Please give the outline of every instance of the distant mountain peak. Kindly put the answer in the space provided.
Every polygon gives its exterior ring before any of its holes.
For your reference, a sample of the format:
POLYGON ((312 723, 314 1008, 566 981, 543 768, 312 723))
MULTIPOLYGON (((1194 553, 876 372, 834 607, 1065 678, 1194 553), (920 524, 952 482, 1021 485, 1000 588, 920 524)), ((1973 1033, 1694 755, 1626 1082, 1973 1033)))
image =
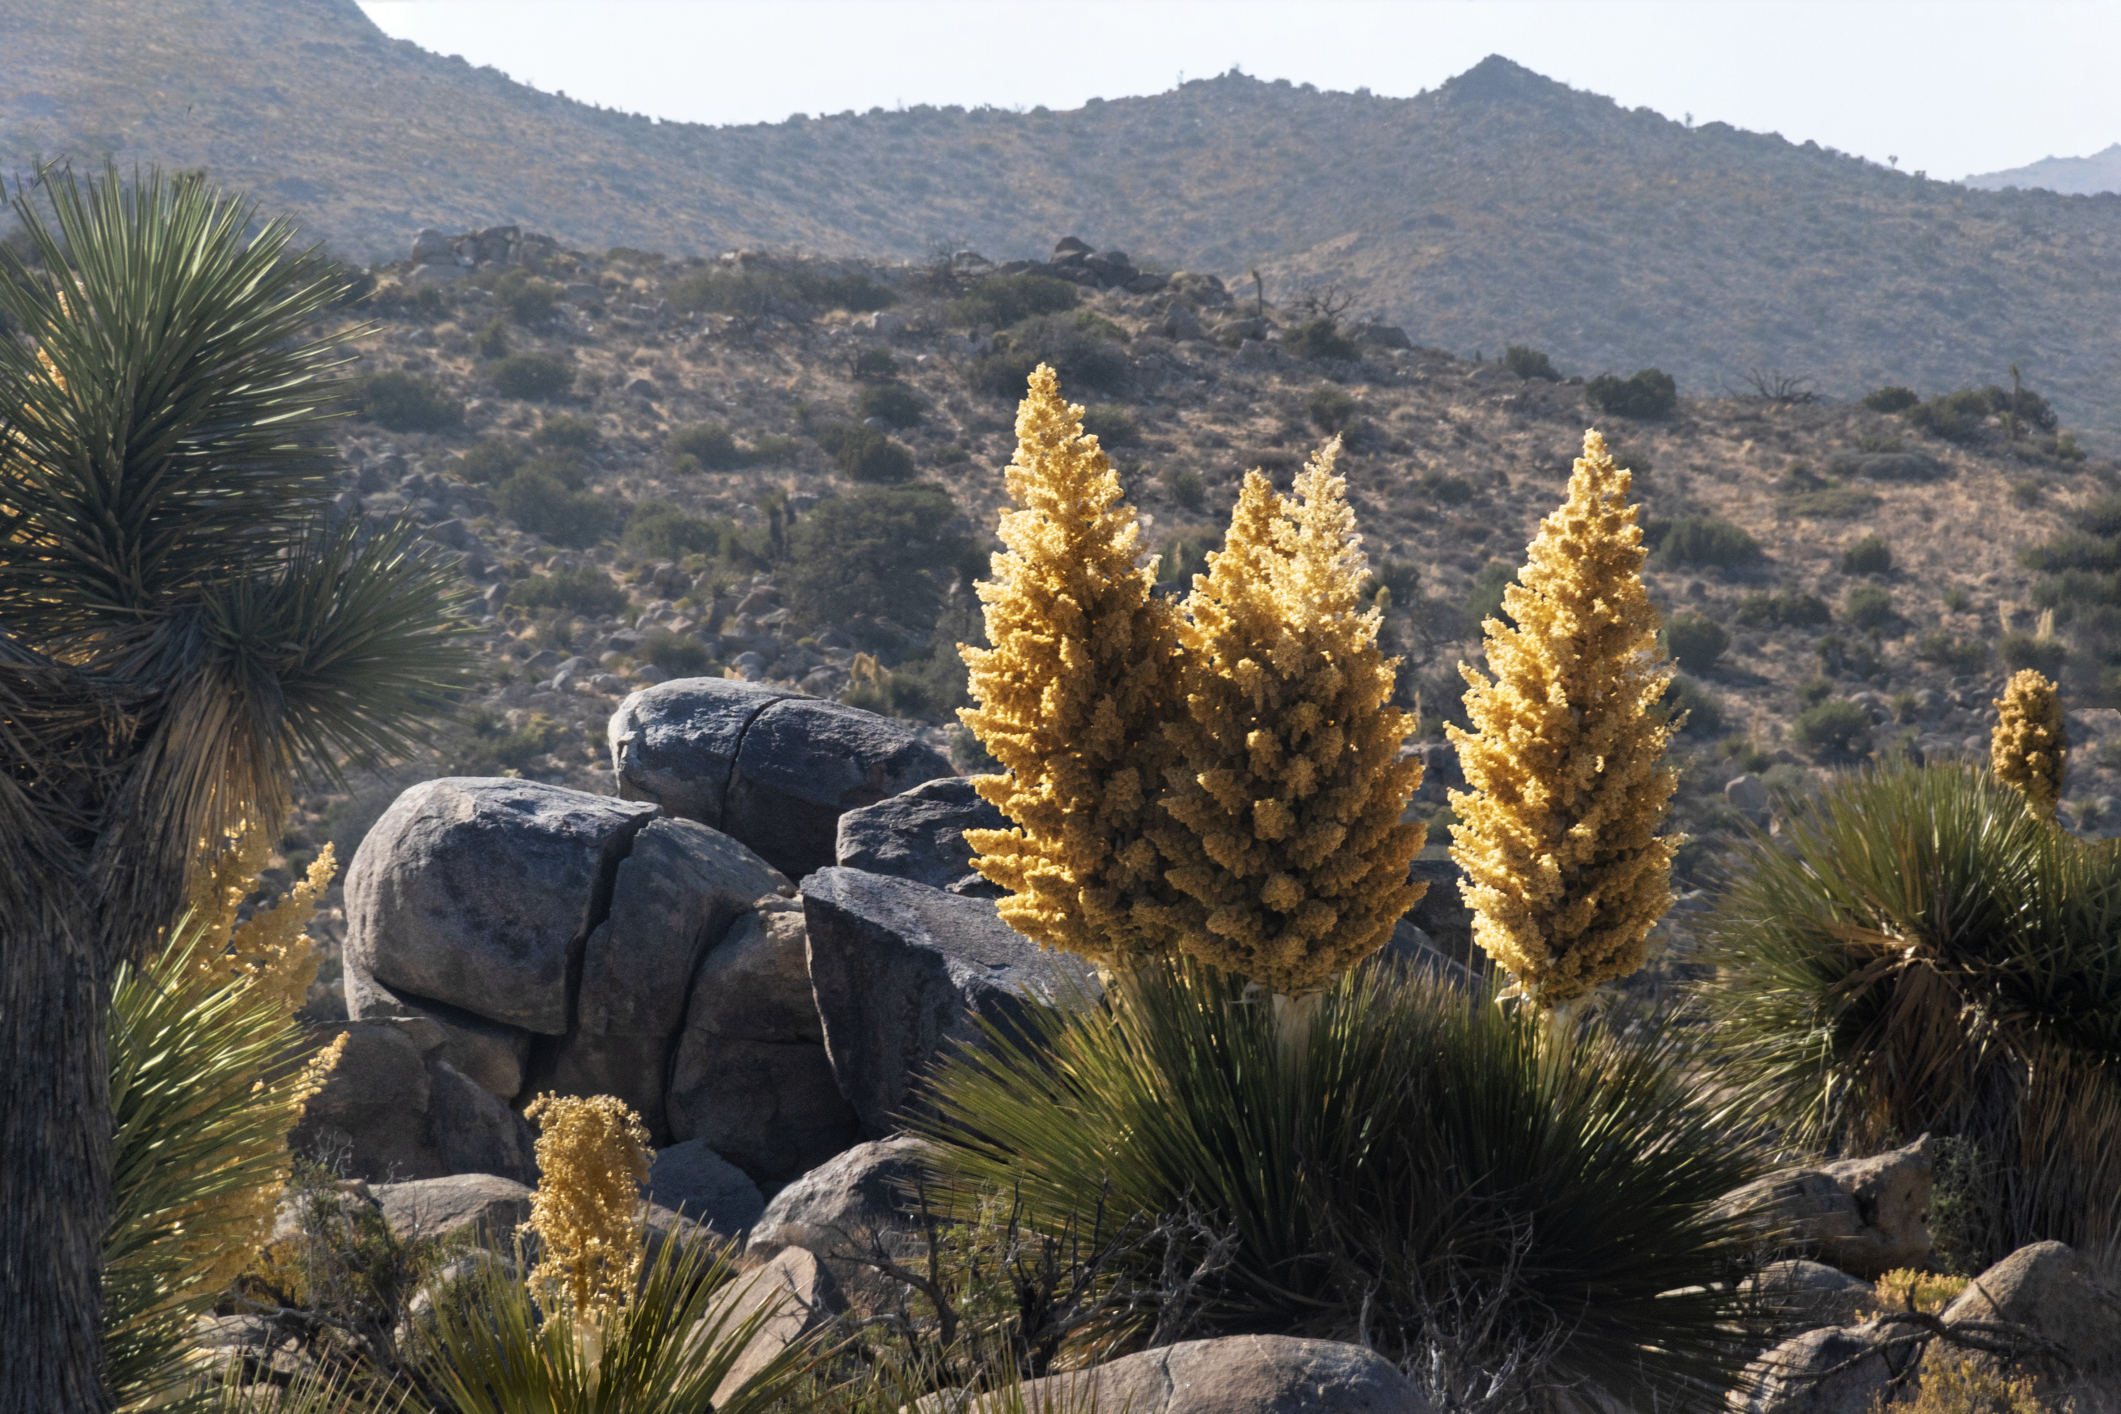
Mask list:
POLYGON ((1502 106, 1549 105, 1570 93, 1569 87, 1498 54, 1491 54, 1473 67, 1445 82, 1439 89, 1440 96, 1457 101, 1502 106))
POLYGON ((1972 187, 1993 190, 2015 187, 2026 189, 2044 189, 2066 194, 2121 193, 2121 142, 2084 157, 2048 157, 2023 167, 1967 176, 1965 184, 1972 187))

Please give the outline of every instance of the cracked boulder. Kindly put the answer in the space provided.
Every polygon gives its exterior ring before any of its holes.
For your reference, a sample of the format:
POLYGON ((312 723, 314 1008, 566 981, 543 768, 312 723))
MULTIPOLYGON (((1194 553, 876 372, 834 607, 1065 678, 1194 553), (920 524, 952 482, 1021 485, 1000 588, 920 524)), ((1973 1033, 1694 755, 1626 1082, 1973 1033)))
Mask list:
POLYGON ((839 1153, 855 1140, 856 1120, 833 1075, 812 990, 803 911, 798 900, 770 900, 736 922, 695 973, 674 1057, 668 1093, 668 1120, 674 1137, 701 1140, 762 1183, 795 1178, 839 1153))
POLYGON ((377 1181, 417 1180, 467 1173, 491 1174, 529 1184, 535 1177, 534 1139, 523 1117, 440 1057, 445 1043, 438 1028, 421 1018, 351 1021, 337 1028, 346 1037, 346 1047, 289 1139, 291 1150, 337 1161, 345 1177, 377 1181))
POLYGON ((1001 921, 992 900, 955 895, 904 879, 833 866, 811 875, 802 884, 811 976, 827 1052, 840 1090, 852 1106, 866 1138, 891 1133, 923 1073, 949 1048, 979 1045, 982 1019, 1011 1032, 1020 1029, 1027 1002, 1078 1005, 1102 994, 1092 966, 1071 954, 1043 950, 1001 921))
MULTIPOLYGON (((1941 1314, 1945 1322, 1997 1323, 2022 1330, 2055 1347, 2045 1361, 2035 1354, 2026 1363, 2072 1381, 2063 1393, 2076 1396, 2079 1410, 2121 1407, 2121 1294, 2111 1274, 2079 1252, 2055 1240, 2025 1245, 1981 1273, 1941 1314)), ((1994 1372, 2012 1363, 1989 1353, 1963 1357, 1994 1372)), ((1933 1356, 1924 1353, 1925 1368, 1933 1356)))
POLYGON ((528 1032, 557 1035, 567 1032, 569 968, 604 910, 615 875, 637 832, 659 811, 654 807, 511 778, 442 778, 406 790, 364 838, 349 869, 345 891, 348 932, 345 955, 350 1000, 372 981, 410 1004, 431 1000, 528 1032))
POLYGON ((982 897, 999 897, 1002 889, 972 870, 973 850, 963 837, 966 829, 1005 829, 1010 823, 999 809, 980 797, 968 778, 949 777, 926 781, 878 803, 845 813, 838 820, 835 857, 836 865, 905 878, 953 893, 982 897))
POLYGON ((1766 1228, 1807 1257, 1869 1281, 1898 1268, 1926 1266, 1932 1243, 1925 1221, 1932 1181, 1933 1147, 1928 1134, 1905 1147, 1874 1156, 1785 1171, 1759 1180, 1724 1197, 1718 1204, 1719 1215, 1755 1214, 1766 1228))
POLYGON ((891 1307, 903 1294, 905 1288, 860 1258, 879 1249, 893 1262, 917 1267, 926 1250, 913 1195, 922 1173, 920 1140, 900 1136, 855 1146, 782 1188, 753 1223, 744 1251, 746 1264, 765 1261, 793 1248, 807 1251, 823 1263, 855 1312, 866 1317, 891 1307))
POLYGON ((669 814, 708 823, 741 841, 794 879, 833 863, 840 815, 878 802, 921 782, 954 774, 953 768, 910 725, 853 708, 728 679, 679 679, 631 694, 614 713, 607 730, 621 797, 657 801, 669 814))

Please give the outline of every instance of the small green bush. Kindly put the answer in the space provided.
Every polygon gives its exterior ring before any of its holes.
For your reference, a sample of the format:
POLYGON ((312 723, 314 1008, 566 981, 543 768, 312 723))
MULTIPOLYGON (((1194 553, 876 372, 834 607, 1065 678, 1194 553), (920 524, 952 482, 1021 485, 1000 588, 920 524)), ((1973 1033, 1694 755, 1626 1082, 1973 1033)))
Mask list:
POLYGON ((1305 399, 1305 411, 1312 424, 1322 431, 1329 433, 1342 433, 1351 425, 1357 415, 1357 403, 1353 397, 1337 386, 1329 383, 1317 385, 1305 399))
POLYGON ((1477 573, 1468 594, 1464 610, 1469 628, 1476 631, 1487 618, 1499 618, 1507 623, 1512 622, 1503 610, 1504 589, 1514 582, 1517 566, 1507 561, 1493 560, 1477 573))
POLYGON ((1854 703, 1837 699, 1822 702, 1798 714, 1791 726, 1791 742, 1823 762, 1840 762, 1854 759, 1866 743, 1871 723, 1867 710, 1854 703))
POLYGON ((438 381, 393 370, 356 381, 353 396, 356 415, 394 432, 445 432, 462 425, 463 404, 451 396, 438 381))
POLYGON ((910 387, 898 382, 884 382, 864 389, 857 399, 855 409, 858 417, 865 418, 875 417, 894 429, 906 429, 916 426, 922 421, 925 410, 923 400, 910 387))
POLYGON ((503 358, 509 353, 508 322, 505 317, 497 316, 482 327, 477 337, 476 348, 480 358, 491 361, 503 358))
POLYGON ((1830 674, 1847 673, 1867 679, 1877 674, 1882 666, 1875 643, 1868 637, 1847 639, 1839 635, 1832 634, 1822 637, 1814 648, 1825 672, 1830 674))
POLYGON ((466 480, 477 484, 488 485, 502 481, 515 472, 525 461, 525 453, 513 444, 489 438, 478 443, 458 457, 454 470, 466 480))
POLYGON ((756 437, 748 454, 749 459, 754 465, 787 465, 796 460, 804 445, 801 438, 778 434, 769 434, 756 437))
POLYGON ((1892 571, 1893 557, 1888 545, 1876 535, 1868 535, 1846 548, 1839 559, 1842 571, 1849 574, 1883 574, 1892 571))
POLYGON ((1691 516, 1665 521, 1653 521, 1646 529, 1645 540, 1654 539, 1657 564, 1667 567, 1690 567, 1741 568, 1757 562, 1763 555, 1756 541, 1739 526, 1719 517, 1691 516))
POLYGON ((603 502, 589 492, 573 489, 549 472, 526 466, 497 487, 494 497, 498 511, 522 529, 566 546, 580 547, 596 543, 609 521, 609 511, 603 502))
POLYGON ((1721 733, 1725 722, 1725 715, 1720 701, 1692 679, 1684 676, 1675 676, 1660 703, 1666 717, 1676 719, 1681 712, 1688 714, 1681 729, 1687 736, 1700 740, 1710 739, 1721 733))
POLYGON ((1422 491, 1439 505, 1455 508, 1469 503, 1476 495, 1476 488, 1468 479, 1452 474, 1430 472, 1421 477, 1418 484, 1422 491))
POLYGON ((801 622, 812 625, 844 622, 859 615, 887 618, 921 632, 933 625, 939 605, 971 543, 957 528, 960 514, 948 493, 939 486, 924 484, 864 488, 822 501, 797 523, 789 536, 790 558, 786 581, 789 607, 801 622))
POLYGON ((1739 601, 1734 616, 1739 626, 1761 628, 1818 626, 1829 622, 1831 616, 1829 605, 1815 595, 1789 592, 1785 593, 1758 593, 1747 595, 1739 601))
POLYGON ((502 358, 488 367, 487 375, 495 390, 504 397, 528 401, 553 401, 567 396, 572 389, 575 373, 573 364, 567 359, 545 353, 522 353, 502 358))
POLYGON ((643 639, 640 646, 640 656, 660 670, 674 677, 691 677, 700 675, 708 665, 711 656, 704 644, 696 638, 664 630, 655 630, 643 639))
POLYGON ((2067 657, 2067 648, 2061 641, 2051 638, 2039 638, 2022 632, 2004 634, 1996 649, 2005 666, 2013 671, 2036 670, 2051 678, 2059 674, 2067 657))
POLYGON ((1329 316, 1322 316, 1294 325, 1283 334, 1282 347, 1293 357, 1308 359, 1328 359, 1346 362, 1358 361, 1361 357, 1361 348, 1340 329, 1336 320, 1329 316))
POLYGON ((1643 420, 1659 418, 1671 412, 1677 405, 1676 382, 1670 375, 1654 368, 1645 368, 1625 380, 1609 373, 1593 378, 1586 386, 1586 393, 1593 403, 1607 413, 1643 420))
POLYGON ((873 347, 864 350, 857 355, 852 366, 852 374, 858 381, 872 381, 895 378, 899 371, 898 361, 888 348, 873 347))
POLYGON ((948 307, 947 316, 956 325, 978 328, 1006 328, 1036 316, 1074 310, 1079 295, 1074 284, 1052 277, 1021 273, 1012 275, 989 277, 948 307))
POLYGON ((1128 374, 1127 356, 1110 334, 1111 323, 1100 318, 1082 319, 1090 311, 1034 315, 996 336, 996 350, 973 362, 967 373, 972 387, 994 397, 1022 399, 1031 373, 1040 363, 1050 364, 1060 376, 1064 391, 1114 394, 1124 390, 1128 374))
POLYGON ((1989 645, 1977 639, 1960 640, 1946 633, 1939 632, 1922 636, 1915 644, 1914 655, 1918 660, 1933 663, 1961 673, 1975 672, 1987 665, 1990 655, 1989 645))
POLYGON ((1537 379, 1552 382, 1559 382, 1560 376, 1546 353, 1521 345, 1512 345, 1506 349, 1502 362, 1510 371, 1526 381, 1537 379))
POLYGON ((1709 671, 1729 645, 1729 635, 1715 620, 1699 614, 1682 613, 1674 615, 1667 623, 1662 635, 1667 653, 1673 662, 1689 672, 1697 673, 1709 671))
POLYGON ((1865 396, 1862 401, 1866 408, 1884 414, 1900 413, 1922 401, 1918 394, 1911 389, 1901 386, 1891 385, 1880 388, 1865 396))
POLYGON ((716 553, 721 546, 721 533, 717 523, 687 514, 671 503, 651 500, 638 503, 629 516, 622 539, 623 547, 637 555, 656 560, 679 560, 688 555, 716 553))
POLYGON ((1855 627, 1866 630, 1880 627, 1895 617, 1890 591, 1883 586, 1866 584, 1851 587, 1844 600, 1844 614, 1849 623, 1855 627))
POLYGON ((717 424, 707 423, 674 429, 666 440, 666 450, 675 462, 687 457, 693 458, 693 467, 687 469, 720 471, 739 470, 750 462, 726 428, 717 424))
POLYGON ((822 428, 818 435, 819 445, 832 457, 842 472, 857 481, 880 484, 893 484, 911 480, 915 473, 915 465, 909 450, 872 428, 860 425, 841 424, 822 428))
POLYGON ((555 449, 587 452, 597 447, 601 441, 601 433, 596 423, 592 420, 563 413, 548 415, 533 434, 533 440, 541 446, 555 449))
POLYGON ((886 308, 897 301, 893 292, 862 273, 833 276, 802 268, 739 268, 708 267, 689 274, 671 286, 668 297, 673 308, 683 312, 715 312, 749 320, 771 315, 794 320, 806 319, 829 308, 865 313, 886 308))
MULTIPOLYGON (((553 283, 534 278, 526 278, 518 282, 505 280, 496 286, 495 294, 507 311, 509 318, 519 325, 533 326, 549 322, 558 312, 561 288, 553 283)), ((510 275, 524 273, 511 270, 510 275)))
POLYGON ((626 591, 599 568, 586 565, 577 568, 560 570, 547 575, 533 575, 515 581, 510 588, 509 603, 524 609, 556 609, 591 617, 603 617, 623 613, 629 601, 626 591))
POLYGON ((1167 474, 1165 478, 1166 489, 1174 503, 1187 510, 1198 512, 1205 504, 1205 482, 1198 473, 1190 470, 1182 470, 1167 474))
POLYGON ((2015 421, 2017 435, 2025 435, 2030 431, 2054 433, 2059 421, 2047 399, 2022 387, 2014 395, 2013 390, 1992 384, 1984 389, 1963 389, 1908 407, 1903 418, 1911 426, 1948 441, 1964 444, 1980 442, 1989 435, 1988 420, 1992 417, 2003 420, 2006 430, 2015 421))
POLYGON ((1138 445, 1142 438, 1142 426, 1134 413, 1122 405, 1111 403, 1098 403, 1086 408, 1083 421, 1085 431, 1098 437, 1100 446, 1106 449, 1138 445))

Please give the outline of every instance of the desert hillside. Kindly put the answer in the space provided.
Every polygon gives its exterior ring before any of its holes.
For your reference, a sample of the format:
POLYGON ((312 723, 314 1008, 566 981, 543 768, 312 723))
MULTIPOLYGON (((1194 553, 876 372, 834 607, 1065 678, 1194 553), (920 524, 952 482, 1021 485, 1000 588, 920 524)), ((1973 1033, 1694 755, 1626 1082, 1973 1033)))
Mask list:
POLYGON ((1407 341, 1395 327, 1253 309, 1208 276, 1167 283, 1094 251, 1014 270, 968 259, 929 264, 597 255, 527 238, 483 265, 395 265, 343 316, 364 389, 343 434, 343 515, 414 518, 465 560, 481 666, 460 722, 434 755, 349 795, 317 796, 286 844, 292 862, 332 838, 344 857, 401 784, 435 775, 511 773, 609 791, 605 721, 624 693, 665 677, 734 674, 917 719, 964 770, 981 757, 953 720, 964 686, 954 647, 981 634, 970 582, 985 571, 1013 444, 1014 396, 1031 361, 1052 359, 1122 472, 1175 592, 1215 544, 1243 470, 1260 466, 1285 486, 1304 458, 1337 432, 1402 674, 1400 699, 1421 709, 1432 776, 1416 806, 1443 845, 1453 767, 1440 725, 1459 712, 1459 663, 1479 661, 1479 631, 1593 425, 1632 469, 1654 552, 1648 573, 1683 679, 1683 883, 1705 887, 1727 832, 1765 818, 1757 788, 1802 790, 1832 767, 1891 752, 1981 753, 2007 667, 2069 665, 2078 746, 2065 808, 2078 829, 2106 833, 2121 815, 2121 714, 2091 707, 2111 691, 2097 654, 2072 649, 2024 552, 2060 538, 2121 481, 2121 468, 2081 453, 2024 389, 2017 418, 1889 397, 1845 404, 1756 394, 1641 402, 1526 351, 1479 363, 1407 341))
POLYGON ((1210 270, 1233 282, 1257 267, 1271 302, 1336 285, 1370 312, 1462 357, 1527 342, 1586 372, 1661 366, 1697 397, 1750 388, 1754 373, 1795 377, 1843 399, 1890 381, 1930 394, 2000 381, 2014 363, 2098 446, 2121 431, 2110 390, 2121 376, 2121 287, 2115 274, 2121 197, 1978 191, 1714 123, 1692 128, 1554 83, 1496 57, 1428 94, 1396 99, 1264 83, 1236 74, 1066 112, 910 108, 723 129, 664 123, 584 106, 387 38, 348 0, 17 1, 0 18, 11 79, 0 96, 0 163, 19 175, 42 157, 200 168, 306 220, 321 238, 358 257, 402 256, 417 229, 525 225, 593 250, 617 246, 687 255, 751 246, 914 258, 939 245, 1031 257, 1064 230, 1162 269, 1210 270))

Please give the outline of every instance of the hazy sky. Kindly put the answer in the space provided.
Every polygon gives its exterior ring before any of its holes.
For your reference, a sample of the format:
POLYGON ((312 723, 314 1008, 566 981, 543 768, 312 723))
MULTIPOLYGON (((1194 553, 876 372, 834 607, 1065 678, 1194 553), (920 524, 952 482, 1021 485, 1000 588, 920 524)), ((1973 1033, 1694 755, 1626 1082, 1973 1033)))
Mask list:
POLYGON ((1237 66, 1249 75, 1397 96, 1418 93, 1496 52, 1571 85, 1669 115, 1772 131, 1949 178, 2101 150, 2121 139, 2121 86, 2109 74, 2121 46, 2121 4, 2104 0, 1532 0, 769 0, 359 0, 387 33, 503 71, 541 89, 656 117, 719 124, 915 103, 1073 108, 1087 98, 1148 94, 1237 66))

